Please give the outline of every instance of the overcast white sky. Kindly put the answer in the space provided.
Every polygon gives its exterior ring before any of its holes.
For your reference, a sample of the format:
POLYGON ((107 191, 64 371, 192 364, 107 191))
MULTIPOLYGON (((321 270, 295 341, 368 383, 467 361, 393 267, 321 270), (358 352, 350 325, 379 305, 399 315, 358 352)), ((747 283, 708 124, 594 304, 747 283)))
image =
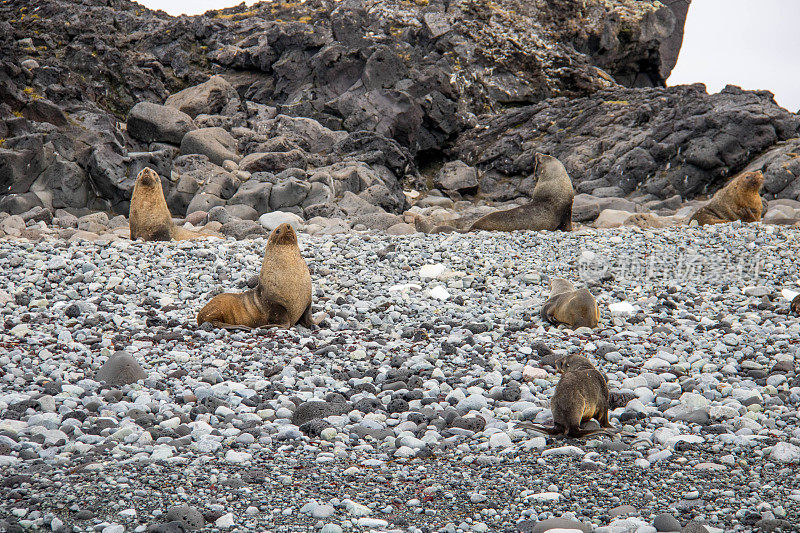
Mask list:
POLYGON ((681 53, 677 65, 668 81, 670 85, 699 82, 705 83, 710 92, 717 92, 729 83, 748 89, 765 89, 774 93, 779 104, 793 112, 800 110, 800 32, 797 27, 800 22, 800 0, 693 0, 689 11, 681 53))
MULTIPOLYGON (((693 0, 686 25, 683 45, 677 65, 668 81, 670 85, 701 82, 706 84, 710 92, 717 92, 729 83, 748 89, 767 89, 774 93, 779 104, 794 112, 800 110, 800 32, 797 27, 800 22, 800 0, 693 0)), ((242 2, 235 0, 137 0, 151 9, 161 9, 173 15, 202 13, 208 10, 233 6, 242 2)), ((255 1, 247 1, 248 6, 255 1)))

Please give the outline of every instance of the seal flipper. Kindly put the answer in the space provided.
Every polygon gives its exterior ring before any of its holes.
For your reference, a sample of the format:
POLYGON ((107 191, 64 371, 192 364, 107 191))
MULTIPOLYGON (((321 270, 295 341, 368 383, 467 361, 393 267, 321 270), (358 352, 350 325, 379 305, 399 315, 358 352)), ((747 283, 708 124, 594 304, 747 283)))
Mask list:
POLYGON ((572 223, 572 203, 570 203, 568 207, 563 214, 559 226, 555 229, 563 231, 570 232, 573 230, 572 223))
POLYGON ((550 427, 539 424, 536 424, 528 422, 517 422, 516 426, 544 433, 551 436, 562 435, 566 433, 564 428, 562 426, 554 424, 554 426, 550 427))
POLYGON ((551 309, 554 307, 555 303, 552 298, 547 300, 543 306, 540 314, 542 319, 553 325, 559 325, 559 323, 551 313, 551 309))
POLYGON ((310 302, 303 314, 299 320, 299 324, 308 328, 311 329, 317 325, 313 318, 312 311, 312 307, 310 302))

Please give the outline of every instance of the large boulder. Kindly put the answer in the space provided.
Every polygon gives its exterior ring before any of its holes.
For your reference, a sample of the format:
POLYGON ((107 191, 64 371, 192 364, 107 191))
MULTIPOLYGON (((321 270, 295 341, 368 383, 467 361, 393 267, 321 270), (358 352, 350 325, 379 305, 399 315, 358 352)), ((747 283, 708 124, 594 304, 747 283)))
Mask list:
POLYGON ((190 116, 174 107, 161 105, 149 102, 139 102, 131 110, 127 119, 127 130, 130 136, 147 143, 154 142, 166 142, 180 145, 185 134, 197 128, 190 116))
POLYGON ((36 122, 46 122, 58 127, 66 126, 68 123, 67 117, 64 112, 59 106, 48 100, 43 98, 35 98, 26 105, 22 111, 22 115, 27 119, 36 122))
POLYGON ((401 145, 408 147, 415 147, 417 138, 423 119, 423 112, 418 103, 408 94, 402 91, 377 89, 363 93, 346 93, 339 97, 333 105, 337 112, 345 118, 343 123, 344 127, 350 131, 367 130, 398 141, 401 145))
POLYGON ((285 115, 279 115, 272 119, 258 122, 254 124, 254 128, 259 134, 264 135, 271 139, 281 137, 290 140, 300 148, 310 153, 328 152, 338 142, 347 137, 347 133, 343 131, 334 131, 325 127, 315 120, 303 117, 292 117, 285 115))
POLYGON ((755 159, 748 164, 744 171, 763 171, 764 177, 763 195, 769 200, 776 199, 787 199, 800 200, 800 149, 800 139, 793 139, 783 143, 780 143, 770 150, 755 159))
POLYGON ((201 192, 193 197, 186 210, 186 215, 198 211, 210 212, 212 208, 225 205, 225 200, 217 196, 209 193, 201 192))
POLYGON ((305 169, 307 165, 307 159, 304 151, 297 149, 286 152, 259 152, 250 154, 241 159, 240 164, 240 169, 249 172, 265 172, 278 173, 291 168, 305 169))
POLYGON ((185 155, 194 154, 202 154, 207 156, 212 163, 221 166, 225 160, 239 161, 240 157, 237 153, 237 144, 235 139, 224 128, 217 127, 192 130, 182 138, 181 145, 181 153, 185 155))
POLYGON ((7 194, 0 197, 0 213, 7 213, 13 215, 20 215, 27 212, 36 207, 43 207, 43 203, 37 194, 32 192, 20 194, 7 194))
POLYGON ((444 190, 463 192, 473 191, 477 189, 478 185, 478 174, 476 169, 467 165, 459 160, 447 162, 436 175, 434 179, 434 185, 444 190))
POLYGON ((299 180, 295 178, 288 178, 275 183, 272 188, 270 196, 270 208, 273 210, 280 210, 289 207, 303 204, 312 186, 308 182, 299 180))
POLYGON ((234 87, 221 76, 215 75, 204 83, 185 89, 170 96, 166 100, 165 105, 178 109, 193 118, 200 114, 212 115, 217 114, 229 114, 236 111, 241 103, 234 87))
POLYGON ((45 146, 43 136, 39 134, 25 135, 7 139, 0 146, 0 194, 13 193, 17 194, 28 192, 31 185, 48 164, 52 157, 52 148, 45 146))
POLYGON ((126 205, 129 201, 135 184, 136 175, 131 175, 127 163, 122 147, 114 143, 106 143, 94 147, 88 160, 87 169, 93 187, 100 197, 107 199, 117 212, 123 213, 128 210, 126 205))
POLYGON ((90 191, 87 174, 77 163, 57 157, 54 162, 45 169, 31 186, 30 190, 42 196, 49 196, 53 208, 81 208, 86 206, 90 197, 90 191))
POLYGON ((252 179, 240 186, 236 192, 229 200, 229 204, 241 204, 251 207, 257 212, 261 214, 266 213, 270 211, 270 198, 273 185, 267 182, 262 182, 252 179))

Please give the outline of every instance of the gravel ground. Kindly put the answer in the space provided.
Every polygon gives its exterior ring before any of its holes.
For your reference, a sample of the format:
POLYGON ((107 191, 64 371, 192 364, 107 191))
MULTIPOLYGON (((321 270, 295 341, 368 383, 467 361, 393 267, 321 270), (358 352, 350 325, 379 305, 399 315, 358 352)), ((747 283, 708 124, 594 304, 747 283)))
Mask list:
POLYGON ((781 289, 798 289, 797 228, 733 224, 706 228, 624 229, 601 232, 386 236, 367 234, 301 237, 301 248, 312 272, 315 312, 328 315, 317 330, 230 332, 196 327, 194 315, 219 288, 244 290, 258 271, 265 240, 168 243, 0 242, 0 305, 0 529, 117 532, 206 530, 241 531, 543 531, 554 528, 613 532, 670 530, 715 531, 797 530, 800 519, 800 429, 796 423, 800 401, 800 319, 790 315, 781 289), (513 426, 518 419, 546 422, 556 378, 549 364, 559 355, 584 352, 607 376, 617 404, 610 421, 622 431, 617 440, 546 438, 513 426), (537 316, 553 275, 589 282, 602 310, 598 329, 571 331, 548 326, 537 316))

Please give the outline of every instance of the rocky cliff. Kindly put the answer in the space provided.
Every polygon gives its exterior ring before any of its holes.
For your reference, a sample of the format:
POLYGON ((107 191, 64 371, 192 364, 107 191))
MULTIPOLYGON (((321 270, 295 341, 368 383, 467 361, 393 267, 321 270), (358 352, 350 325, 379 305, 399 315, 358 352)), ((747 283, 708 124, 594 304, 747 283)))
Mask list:
MULTIPOLYGON (((171 17, 126 0, 12 1, 0 4, 0 211, 23 212, 34 206, 101 209, 126 214, 135 174, 147 164, 161 173, 170 207, 176 217, 225 205, 243 219, 278 209, 302 216, 350 217, 403 212, 409 205, 402 189, 427 187, 442 164, 460 158, 479 178, 480 187, 463 191, 490 200, 507 200, 526 194, 531 152, 540 150, 562 157, 581 191, 601 195, 681 195, 686 199, 716 188, 727 177, 797 135, 798 118, 775 105, 769 94, 729 90, 711 97, 700 87, 664 89, 664 82, 677 58, 688 2, 615 0, 515 1, 416 1, 268 3, 236 7, 192 17, 171 17)), ((773 196, 798 197, 793 165, 767 188, 773 196)), ((791 158, 780 152, 768 161, 791 158)))

